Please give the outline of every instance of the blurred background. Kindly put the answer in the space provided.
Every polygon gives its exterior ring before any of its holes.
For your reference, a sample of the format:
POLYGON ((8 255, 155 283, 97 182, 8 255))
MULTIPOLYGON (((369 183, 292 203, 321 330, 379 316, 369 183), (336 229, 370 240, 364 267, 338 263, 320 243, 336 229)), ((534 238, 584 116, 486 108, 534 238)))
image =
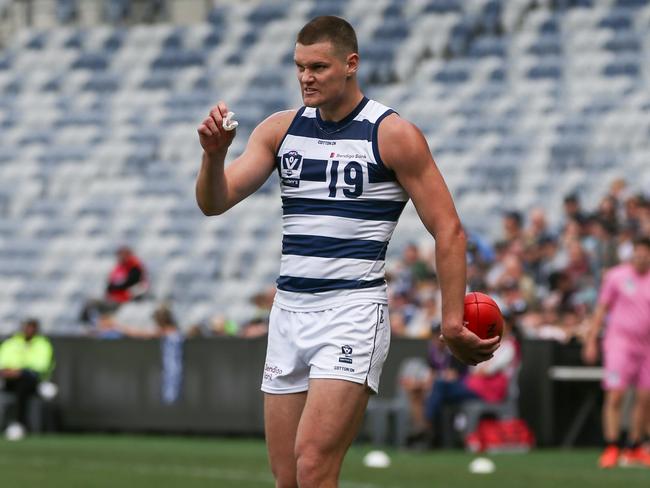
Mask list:
POLYGON ((439 294, 433 257, 434 243, 408 204, 387 253, 393 347, 383 375, 380 396, 371 402, 362 438, 378 445, 468 447, 468 438, 482 417, 522 420, 541 447, 600 444, 600 368, 582 365, 580 348, 604 271, 630 258, 633 238, 650 234, 650 5, 647 0, 308 0, 302 1, 110 0, 0 0, 0 334, 11 337, 26 319, 35 318, 54 350, 38 380, 55 388, 33 398, 27 431, 102 431, 247 435, 260 436, 263 431, 260 388, 266 330, 280 256, 281 208, 276 174, 250 199, 220 217, 204 218, 194 200, 194 183, 202 155, 195 128, 215 101, 226 100, 240 124, 228 158, 241 153, 254 126, 273 112, 301 105, 292 57, 296 32, 314 15, 341 15, 356 28, 361 50, 360 83, 366 95, 392 107, 420 127, 449 186, 469 236, 468 289, 488 293, 499 302, 510 328, 515 352, 507 366, 508 394, 497 402, 444 407, 442 426, 424 436, 423 405, 440 366, 436 359, 439 294))

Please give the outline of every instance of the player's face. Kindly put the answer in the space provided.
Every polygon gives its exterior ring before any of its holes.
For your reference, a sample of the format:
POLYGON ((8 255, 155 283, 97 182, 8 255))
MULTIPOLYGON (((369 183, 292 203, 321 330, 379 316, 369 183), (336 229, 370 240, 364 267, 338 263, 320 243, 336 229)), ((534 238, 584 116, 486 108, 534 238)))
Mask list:
POLYGON ((650 248, 645 245, 638 244, 634 248, 632 259, 632 263, 636 270, 640 272, 640 273, 644 273, 650 270, 650 248))
POLYGON ((308 45, 296 44, 294 58, 297 70, 297 76, 300 84, 303 103, 309 107, 318 107, 330 103, 343 95, 346 88, 346 81, 351 75, 351 67, 348 61, 351 55, 346 59, 336 52, 330 41, 308 45))

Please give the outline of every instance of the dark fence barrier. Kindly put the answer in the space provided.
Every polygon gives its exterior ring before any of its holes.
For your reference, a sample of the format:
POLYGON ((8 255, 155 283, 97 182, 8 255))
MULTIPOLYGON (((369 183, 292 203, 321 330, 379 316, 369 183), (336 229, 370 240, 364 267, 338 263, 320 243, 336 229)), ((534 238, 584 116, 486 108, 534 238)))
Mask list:
MULTIPOLYGON (((166 405, 162 400, 161 387, 162 367, 160 342, 156 340, 126 340, 105 341, 86 338, 53 338, 57 362, 55 380, 60 389, 57 406, 61 428, 65 430, 82 430, 238 434, 261 434, 263 430, 263 406, 260 385, 267 339, 239 339, 233 338, 193 339, 185 342, 183 382, 178 402, 166 405)), ((522 347, 524 361, 520 377, 520 412, 534 430, 541 446, 560 443, 562 432, 575 425, 575 417, 584 406, 582 397, 599 393, 598 382, 582 382, 576 385, 565 382, 558 384, 549 377, 549 368, 556 364, 579 364, 578 349, 546 341, 525 341, 522 347)), ((399 365, 406 357, 425 356, 427 345, 424 341, 401 339, 393 339, 380 386, 380 396, 392 397, 396 393, 399 365)), ((598 414, 599 400, 581 421, 575 441, 580 444, 597 442, 600 437, 598 414)))

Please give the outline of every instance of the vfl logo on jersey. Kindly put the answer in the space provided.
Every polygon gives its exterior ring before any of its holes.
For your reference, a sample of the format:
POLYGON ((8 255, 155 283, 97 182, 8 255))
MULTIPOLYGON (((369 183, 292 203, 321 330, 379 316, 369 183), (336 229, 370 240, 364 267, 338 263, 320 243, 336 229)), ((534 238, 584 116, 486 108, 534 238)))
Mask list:
POLYGON ((283 185, 294 187, 299 187, 300 177, 302 169, 302 156, 297 151, 293 150, 283 154, 281 161, 281 180, 283 185))
POLYGON ((343 363, 352 364, 352 358, 351 358, 353 350, 351 346, 347 345, 345 345, 341 347, 341 354, 338 360, 339 362, 343 363))

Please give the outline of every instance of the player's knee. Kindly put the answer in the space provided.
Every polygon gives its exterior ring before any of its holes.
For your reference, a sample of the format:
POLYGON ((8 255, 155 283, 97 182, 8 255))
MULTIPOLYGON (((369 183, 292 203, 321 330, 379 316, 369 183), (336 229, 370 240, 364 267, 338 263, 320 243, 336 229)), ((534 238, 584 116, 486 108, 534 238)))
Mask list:
POLYGON ((299 446, 296 448, 297 470, 297 477, 299 488, 304 488, 317 487, 332 474, 332 457, 330 453, 313 446, 299 446))
POLYGON ((606 405, 612 409, 620 409, 622 406, 624 396, 623 392, 615 391, 610 391, 607 395, 606 401, 606 405))
POLYGON ((298 488, 298 484, 296 472, 295 465, 289 466, 278 466, 272 464, 271 470, 276 481, 276 488, 298 488))
POLYGON ((285 478, 277 477, 276 475, 276 483, 275 487, 278 488, 299 488, 298 482, 296 477, 290 478, 285 478))

